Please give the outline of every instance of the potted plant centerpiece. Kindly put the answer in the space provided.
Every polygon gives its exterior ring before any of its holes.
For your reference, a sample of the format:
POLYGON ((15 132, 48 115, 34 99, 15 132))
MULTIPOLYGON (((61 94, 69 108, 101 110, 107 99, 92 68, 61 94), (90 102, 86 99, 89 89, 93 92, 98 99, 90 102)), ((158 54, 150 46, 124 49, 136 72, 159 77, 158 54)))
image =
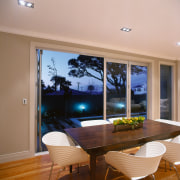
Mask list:
POLYGON ((118 120, 118 118, 113 121, 114 129, 113 133, 114 132, 125 130, 136 129, 142 127, 143 127, 143 125, 145 118, 144 116, 138 116, 140 117, 136 117, 124 118, 124 116, 121 120, 120 117, 118 120))

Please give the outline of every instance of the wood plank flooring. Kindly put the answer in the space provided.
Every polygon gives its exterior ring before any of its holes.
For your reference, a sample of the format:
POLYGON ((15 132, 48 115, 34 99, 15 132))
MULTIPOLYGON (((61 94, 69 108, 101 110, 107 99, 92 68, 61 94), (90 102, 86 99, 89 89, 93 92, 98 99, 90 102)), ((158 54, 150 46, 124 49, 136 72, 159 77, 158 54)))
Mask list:
MULTIPOLYGON (((3 180, 44 180, 48 179, 51 165, 51 163, 48 153, 47 155, 43 155, 32 157, 34 158, 25 159, 17 161, 0 164, 0 179, 3 180)), ((59 180, 89 180, 89 170, 88 163, 85 164, 82 164, 81 168, 80 166, 80 174, 77 173, 77 168, 75 165, 73 168, 73 173, 69 175, 69 167, 65 167, 67 168, 65 170, 60 172, 59 180)), ((168 165, 167 172, 165 172, 164 167, 164 160, 162 160, 159 167, 157 172, 155 174, 156 180, 177 180, 175 170, 170 170, 168 165)), ((103 156, 99 156, 97 160, 96 179, 97 180, 103 180, 105 175, 106 168, 106 164, 103 156)), ((108 180, 111 180, 116 177, 121 176, 120 180, 128 180, 128 178, 124 177, 121 173, 109 171, 108 180)), ((57 165, 55 165, 53 171, 51 180, 52 180, 56 179, 59 171, 62 168, 57 165)), ((150 180, 153 178, 151 177, 147 177, 143 179, 146 180, 150 180)), ((180 173, 180 165, 178 169, 180 173)))

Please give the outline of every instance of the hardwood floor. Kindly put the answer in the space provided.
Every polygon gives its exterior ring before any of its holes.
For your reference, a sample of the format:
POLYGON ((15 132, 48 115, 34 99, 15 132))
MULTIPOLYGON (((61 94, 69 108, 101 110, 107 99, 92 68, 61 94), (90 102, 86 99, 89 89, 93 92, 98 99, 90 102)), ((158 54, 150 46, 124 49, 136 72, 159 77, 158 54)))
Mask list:
MULTIPOLYGON (((0 179, 3 180, 44 180, 48 179, 51 165, 51 161, 50 160, 49 155, 40 155, 42 156, 37 156, 29 159, 25 159, 17 161, 0 164, 0 179)), ((60 172, 59 180, 89 180, 89 168, 86 163, 81 165, 80 170, 80 174, 77 173, 77 168, 75 165, 73 168, 73 173, 69 175, 69 167, 65 167, 67 168, 65 170, 60 172)), ((174 169, 170 170, 168 165, 167 172, 165 172, 164 167, 164 160, 162 160, 159 167, 157 172, 155 174, 156 180, 175 180, 177 179, 176 174, 174 169)), ((106 168, 106 164, 103 156, 99 156, 97 160, 96 179, 97 180, 103 180, 105 175, 106 168)), ((128 180, 128 178, 124 177, 121 173, 109 171, 108 180, 110 180, 121 175, 121 180, 128 180)), ((52 176, 51 180, 55 180, 57 176, 60 168, 58 165, 54 165, 52 176)), ((147 177, 143 180, 150 180, 153 178, 149 177, 147 177)), ((180 165, 178 169, 180 173, 180 165)))

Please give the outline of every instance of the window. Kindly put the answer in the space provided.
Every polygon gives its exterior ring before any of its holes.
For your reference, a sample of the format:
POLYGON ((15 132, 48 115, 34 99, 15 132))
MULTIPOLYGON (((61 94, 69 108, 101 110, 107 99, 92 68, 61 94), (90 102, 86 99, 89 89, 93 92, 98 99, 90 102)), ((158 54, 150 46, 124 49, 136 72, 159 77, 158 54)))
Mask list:
POLYGON ((37 111, 39 115, 38 117, 37 130, 37 151, 46 150, 45 146, 41 143, 41 139, 44 134, 50 131, 64 131, 65 128, 72 128, 81 127, 81 122, 83 121, 95 119, 107 119, 111 117, 123 117, 138 116, 142 115, 147 117, 147 72, 148 68, 147 65, 143 64, 126 61, 120 61, 112 62, 105 60, 102 57, 90 56, 80 54, 43 50, 37 50, 38 73, 37 76, 39 81, 38 96, 38 102, 37 111), (106 78, 104 80, 104 74, 106 74, 106 78), (104 62, 106 68, 104 70, 104 62), (106 88, 103 87, 105 83, 106 88))
POLYGON ((160 118, 162 119, 166 119, 171 120, 172 118, 172 66, 166 65, 160 65, 160 118))
POLYGON ((110 117, 115 117, 119 116, 123 117, 127 116, 127 105, 126 107, 127 99, 127 93, 126 95, 127 87, 127 64, 110 62, 107 62, 106 75, 107 73, 106 84, 106 92, 107 96, 106 105, 106 112, 107 118, 110 117))
POLYGON ((106 81, 106 112, 107 118, 112 117, 140 116, 141 115, 147 117, 147 66, 136 64, 131 63, 129 62, 123 63, 111 62, 107 62, 106 72, 107 76, 106 81))
MULTIPOLYGON (((103 87, 104 59, 100 57, 89 56, 62 52, 51 51, 45 50, 41 50, 42 54, 41 58, 37 58, 39 62, 39 71, 38 75, 40 84, 39 85, 39 98, 38 109, 39 113, 38 126, 38 139, 40 143, 38 145, 37 151, 40 151, 46 148, 41 143, 41 137, 46 133, 50 131, 64 131, 65 128, 70 128, 81 127, 81 122, 90 119, 103 119, 103 87)), ((40 50, 38 56, 40 57, 40 50)))
POLYGON ((148 71, 147 66, 139 65, 131 65, 131 116, 143 116, 147 117, 147 77, 148 71))

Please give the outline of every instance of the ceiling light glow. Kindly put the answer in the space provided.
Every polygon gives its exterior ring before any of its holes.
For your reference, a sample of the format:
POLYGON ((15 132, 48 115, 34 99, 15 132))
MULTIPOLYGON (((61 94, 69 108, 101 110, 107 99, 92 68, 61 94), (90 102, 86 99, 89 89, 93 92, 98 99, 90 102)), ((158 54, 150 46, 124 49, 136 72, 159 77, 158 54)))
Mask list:
POLYGON ((31 8, 34 8, 34 3, 25 1, 23 0, 18 0, 18 3, 19 5, 31 8))
POLYGON ((18 1, 20 5, 25 6, 26 3, 24 2, 26 1, 20 0, 18 1))
POLYGON ((27 3, 27 6, 30 7, 32 6, 32 3, 27 3))
POLYGON ((120 29, 121 31, 130 32, 132 29, 125 27, 124 27, 120 29))
POLYGON ((176 46, 180 46, 180 42, 175 43, 178 45, 176 46))

